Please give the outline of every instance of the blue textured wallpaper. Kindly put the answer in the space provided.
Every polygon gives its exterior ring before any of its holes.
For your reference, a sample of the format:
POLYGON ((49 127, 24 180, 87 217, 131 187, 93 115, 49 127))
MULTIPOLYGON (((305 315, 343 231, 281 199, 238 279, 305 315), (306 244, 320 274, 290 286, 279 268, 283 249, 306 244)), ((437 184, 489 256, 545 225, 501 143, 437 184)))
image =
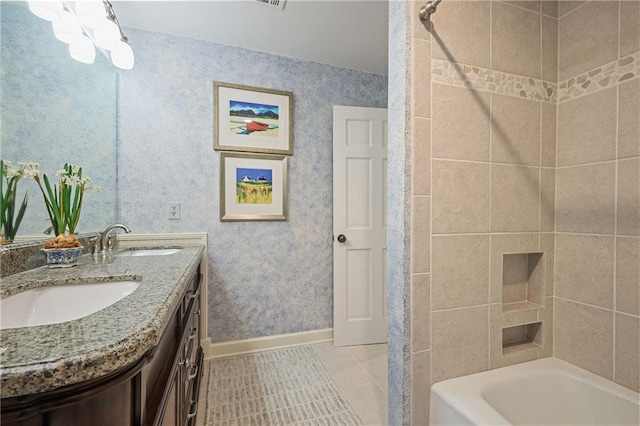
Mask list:
MULTIPOLYGON (((116 90, 117 78, 113 65, 102 55, 97 53, 95 63, 91 65, 79 63, 70 57, 67 45, 56 39, 50 23, 33 15, 25 2, 2 2, 0 58, 0 155, 3 159, 16 162, 38 162, 49 178, 55 179, 55 174, 67 162, 80 164, 84 169, 85 175, 90 177, 101 187, 101 191, 87 191, 78 228, 79 233, 102 230, 116 218, 116 90)), ((35 182, 30 180, 19 182, 19 192, 28 191, 29 204, 17 236, 30 235, 45 238, 43 232, 50 224, 43 199, 35 182)))
POLYGON ((388 257, 388 324, 389 328, 388 343, 388 391, 389 425, 410 425, 411 378, 410 263, 410 196, 411 192, 410 149, 406 142, 405 135, 411 130, 407 120, 407 63, 406 56, 408 51, 407 26, 408 7, 412 7, 413 3, 389 1, 389 122, 388 169, 388 257))
POLYGON ((118 116, 118 148, 119 220, 138 233, 205 231, 209 233, 209 336, 214 343, 327 328, 332 326, 332 105, 387 107, 387 77, 212 43, 126 28, 136 55, 134 70, 119 73, 118 116), (218 81, 290 91, 294 94, 294 154, 289 160, 288 222, 219 222, 219 153, 213 150, 213 81, 218 81), (182 220, 167 220, 169 201, 182 202, 182 220))

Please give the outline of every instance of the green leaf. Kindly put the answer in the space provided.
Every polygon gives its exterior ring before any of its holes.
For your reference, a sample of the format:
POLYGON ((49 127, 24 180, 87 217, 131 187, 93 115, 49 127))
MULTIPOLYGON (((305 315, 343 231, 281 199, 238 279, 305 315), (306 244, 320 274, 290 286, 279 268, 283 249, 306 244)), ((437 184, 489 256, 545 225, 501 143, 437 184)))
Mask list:
POLYGON ((50 212, 50 217, 52 220, 52 225, 57 235, 60 232, 62 227, 62 233, 64 233, 64 228, 63 219, 61 216, 60 206, 58 201, 58 197, 55 191, 57 189, 54 184, 54 189, 52 190, 48 177, 44 174, 44 179, 49 198, 45 197, 45 202, 50 212))

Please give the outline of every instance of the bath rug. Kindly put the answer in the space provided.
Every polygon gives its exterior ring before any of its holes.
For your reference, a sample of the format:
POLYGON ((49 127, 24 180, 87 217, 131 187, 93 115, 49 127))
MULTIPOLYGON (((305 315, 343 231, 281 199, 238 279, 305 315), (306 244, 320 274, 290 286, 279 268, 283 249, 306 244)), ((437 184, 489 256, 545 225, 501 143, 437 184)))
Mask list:
POLYGON ((343 425, 347 426, 362 425, 361 421, 340 393, 312 348, 307 347, 290 348, 224 358, 208 361, 208 388, 205 422, 206 426, 236 426, 273 425, 330 426, 343 425))

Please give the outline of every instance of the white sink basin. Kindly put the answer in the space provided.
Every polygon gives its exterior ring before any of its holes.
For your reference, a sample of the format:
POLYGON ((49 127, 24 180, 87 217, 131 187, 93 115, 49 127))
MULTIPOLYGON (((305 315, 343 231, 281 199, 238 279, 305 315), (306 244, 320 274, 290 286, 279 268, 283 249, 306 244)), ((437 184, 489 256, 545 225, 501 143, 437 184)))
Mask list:
POLYGON ((177 253, 182 249, 174 248, 169 248, 167 249, 142 249, 126 250, 119 253, 118 256, 128 257, 139 256, 156 256, 169 255, 177 253))
POLYGON ((113 304, 134 292, 139 287, 139 282, 133 281, 116 281, 112 282, 68 285, 48 286, 29 290, 4 298, 0 300, 0 329, 35 326, 60 323, 81 318, 99 311, 113 304))

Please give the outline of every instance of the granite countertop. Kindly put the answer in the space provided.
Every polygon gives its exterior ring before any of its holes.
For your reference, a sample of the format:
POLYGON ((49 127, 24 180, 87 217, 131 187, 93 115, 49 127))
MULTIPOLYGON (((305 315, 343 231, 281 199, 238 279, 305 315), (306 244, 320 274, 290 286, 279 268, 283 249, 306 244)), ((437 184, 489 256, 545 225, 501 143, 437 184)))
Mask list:
POLYGON ((190 275, 199 264, 204 248, 200 246, 185 247, 178 253, 161 256, 119 257, 117 252, 105 259, 91 255, 81 255, 79 267, 50 269, 45 266, 4 277, 0 281, 0 297, 40 286, 70 284, 80 282, 99 282, 119 280, 136 280, 141 284, 132 294, 100 311, 80 319, 57 324, 0 330, 0 397, 5 398, 39 393, 106 375, 139 360, 148 350, 156 346, 163 331, 187 286, 190 275))

